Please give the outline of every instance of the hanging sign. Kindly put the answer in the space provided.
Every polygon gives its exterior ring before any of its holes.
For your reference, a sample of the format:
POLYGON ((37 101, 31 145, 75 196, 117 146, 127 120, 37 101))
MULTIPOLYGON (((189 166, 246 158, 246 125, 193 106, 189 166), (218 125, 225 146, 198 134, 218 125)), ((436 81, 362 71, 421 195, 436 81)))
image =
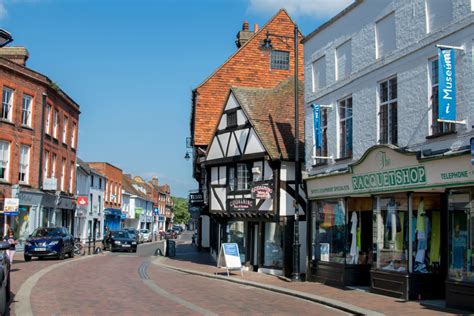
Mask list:
POLYGON ((229 277, 229 270, 240 270, 243 277, 242 266, 237 243, 222 243, 218 259, 217 266, 219 268, 227 268, 227 274, 229 277))
POLYGON ((87 206, 88 204, 88 197, 86 196, 78 196, 77 200, 77 204, 80 206, 87 206))
POLYGON ((273 195, 273 181, 256 181, 251 184, 251 193, 253 198, 258 199, 271 199, 273 195))
POLYGON ((314 119, 314 135, 313 135, 315 143, 316 149, 320 149, 322 147, 322 143, 321 122, 321 114, 320 105, 318 104, 312 104, 314 119))
POLYGON ((455 55, 453 49, 439 49, 438 54, 438 84, 439 82, 438 91, 438 119, 454 121, 456 120, 456 93, 455 70, 455 55))
POLYGON ((256 208, 255 201, 254 199, 242 198, 239 198, 235 199, 227 199, 227 209, 231 211, 248 211, 255 210, 256 208))
POLYGON ((9 216, 16 216, 18 215, 19 203, 19 199, 17 198, 5 198, 4 205, 4 215, 9 216))

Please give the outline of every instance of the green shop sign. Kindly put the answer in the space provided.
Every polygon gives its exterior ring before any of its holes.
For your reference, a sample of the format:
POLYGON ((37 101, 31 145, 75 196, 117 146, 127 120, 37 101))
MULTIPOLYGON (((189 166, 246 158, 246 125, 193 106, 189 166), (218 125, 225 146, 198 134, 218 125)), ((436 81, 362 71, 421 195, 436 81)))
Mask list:
POLYGON ((377 172, 360 175, 356 175, 352 176, 353 190, 357 191, 364 190, 377 189, 395 187, 400 187, 426 183, 426 172, 424 166, 413 166, 415 167, 410 167, 388 170, 381 172, 377 172))

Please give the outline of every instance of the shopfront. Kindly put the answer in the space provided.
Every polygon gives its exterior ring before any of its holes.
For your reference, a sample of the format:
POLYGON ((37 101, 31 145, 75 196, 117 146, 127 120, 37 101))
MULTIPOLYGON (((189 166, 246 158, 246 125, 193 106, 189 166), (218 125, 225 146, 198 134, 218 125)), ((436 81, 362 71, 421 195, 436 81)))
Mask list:
POLYGON ((121 221, 122 213, 121 209, 118 209, 108 208, 104 210, 104 217, 105 215, 104 223, 105 227, 106 227, 110 230, 120 230, 121 228, 121 221))
POLYGON ((472 220, 474 172, 469 155, 464 152, 451 155, 427 158, 389 146, 374 146, 368 150, 359 161, 349 166, 347 171, 306 178, 308 193, 311 200, 310 225, 312 248, 310 259, 311 275, 312 280, 341 285, 369 284, 374 292, 406 299, 446 298, 448 306, 467 308, 462 302, 470 304, 474 301, 474 277, 472 259, 474 224, 472 220))

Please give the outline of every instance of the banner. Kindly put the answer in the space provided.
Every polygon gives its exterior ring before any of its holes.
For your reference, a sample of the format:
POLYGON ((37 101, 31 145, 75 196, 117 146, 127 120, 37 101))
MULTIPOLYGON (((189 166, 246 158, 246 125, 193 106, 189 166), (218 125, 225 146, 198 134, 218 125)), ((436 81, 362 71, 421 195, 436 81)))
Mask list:
POLYGON ((312 105, 314 117, 314 137, 316 149, 320 149, 322 146, 322 142, 321 121, 321 114, 320 105, 318 104, 314 104, 312 105))
POLYGON ((455 55, 453 49, 439 49, 438 54, 438 79, 439 83, 438 90, 438 118, 441 120, 447 120, 456 121, 456 94, 455 71, 455 55))

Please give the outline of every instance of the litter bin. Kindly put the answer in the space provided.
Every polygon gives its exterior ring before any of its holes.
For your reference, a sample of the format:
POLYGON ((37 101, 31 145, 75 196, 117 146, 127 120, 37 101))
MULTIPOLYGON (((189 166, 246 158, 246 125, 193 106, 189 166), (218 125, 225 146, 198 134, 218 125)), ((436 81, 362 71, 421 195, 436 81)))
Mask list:
POLYGON ((168 239, 167 240, 167 247, 166 252, 168 257, 172 257, 176 256, 176 245, 175 241, 168 239))

